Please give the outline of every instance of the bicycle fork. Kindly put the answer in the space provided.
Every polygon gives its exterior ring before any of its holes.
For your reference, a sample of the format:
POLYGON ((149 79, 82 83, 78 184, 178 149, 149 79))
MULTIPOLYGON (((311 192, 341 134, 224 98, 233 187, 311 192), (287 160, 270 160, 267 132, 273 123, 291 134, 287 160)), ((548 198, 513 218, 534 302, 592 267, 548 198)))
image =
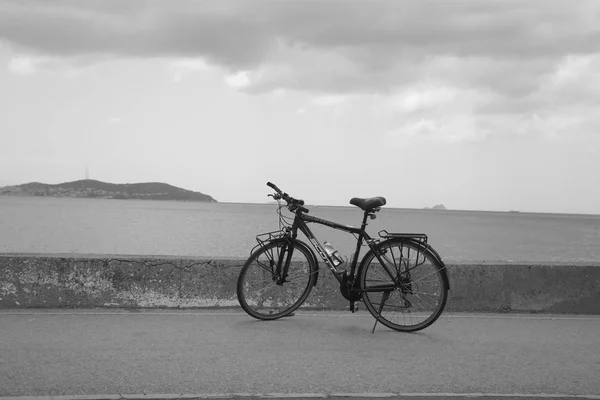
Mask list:
MULTIPOLYGON (((277 282, 275 283, 280 286, 284 284, 287 278, 292 256, 294 248, 293 243, 288 243, 283 246, 278 258, 276 267, 275 272, 272 277, 272 280, 277 282), (283 273, 281 272, 283 268, 283 273), (281 264, 284 263, 284 265, 281 264)), ((273 262, 273 260, 270 261, 273 262)))

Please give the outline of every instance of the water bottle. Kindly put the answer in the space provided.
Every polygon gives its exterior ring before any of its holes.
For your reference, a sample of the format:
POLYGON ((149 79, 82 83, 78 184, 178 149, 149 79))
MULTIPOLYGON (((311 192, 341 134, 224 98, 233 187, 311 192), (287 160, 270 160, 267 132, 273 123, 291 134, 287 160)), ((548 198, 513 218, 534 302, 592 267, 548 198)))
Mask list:
POLYGON ((329 243, 329 242, 325 241, 323 243, 326 253, 332 258, 334 267, 338 266, 344 261, 337 250, 329 243))

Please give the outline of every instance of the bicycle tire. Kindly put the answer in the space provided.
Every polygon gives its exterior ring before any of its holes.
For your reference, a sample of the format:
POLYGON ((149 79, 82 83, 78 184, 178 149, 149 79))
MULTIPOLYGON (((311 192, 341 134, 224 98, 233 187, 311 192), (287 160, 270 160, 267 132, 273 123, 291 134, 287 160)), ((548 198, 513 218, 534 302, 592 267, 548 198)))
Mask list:
POLYGON ((239 303, 245 312, 256 319, 265 320, 274 320, 289 315, 304 303, 316 281, 317 266, 311 252, 302 242, 294 240, 293 258, 289 268, 287 281, 279 286, 273 279, 274 275, 271 260, 277 260, 283 247, 288 241, 284 239, 273 241, 260 248, 251 255, 245 263, 240 272, 237 283, 237 295, 239 303), (256 277, 259 284, 269 285, 270 291, 261 287, 257 290, 253 288, 250 281, 251 277, 256 277))
POLYGON ((394 280, 386 273, 372 249, 366 254, 361 262, 359 276, 363 298, 366 307, 375 318, 384 325, 394 330, 404 332, 414 332, 427 328, 437 320, 444 310, 448 295, 448 284, 447 279, 442 271, 445 266, 439 260, 437 256, 424 245, 417 242, 399 238, 392 238, 378 244, 375 250, 379 252, 385 251, 386 265, 393 264, 394 280), (393 286, 393 290, 370 291, 393 286), (397 300, 399 304, 390 304, 392 297, 397 300), (417 307, 424 307, 418 312, 417 307))

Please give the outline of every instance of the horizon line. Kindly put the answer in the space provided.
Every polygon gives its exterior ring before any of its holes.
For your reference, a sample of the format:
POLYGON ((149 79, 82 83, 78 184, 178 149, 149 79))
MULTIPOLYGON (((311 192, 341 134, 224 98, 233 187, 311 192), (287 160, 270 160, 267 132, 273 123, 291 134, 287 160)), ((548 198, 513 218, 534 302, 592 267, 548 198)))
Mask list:
MULTIPOLYGON (((469 209, 460 209, 448 208, 442 203, 438 203, 445 207, 445 209, 436 209, 432 207, 415 208, 413 207, 406 207, 384 206, 386 209, 426 211, 445 212, 449 211, 456 212, 479 212, 498 213, 521 214, 540 214, 563 215, 586 216, 600 216, 600 213, 570 212, 536 211, 518 210, 510 209, 512 210, 469 209)), ((0 189, 9 186, 18 186, 33 183, 38 183, 50 185, 54 185, 74 182, 84 180, 90 180, 105 183, 112 183, 91 178, 86 179, 78 179, 71 181, 64 181, 60 183, 51 183, 49 184, 38 181, 32 181, 24 183, 0 186, 0 189)), ((267 205, 276 205, 272 201, 262 202, 228 201, 216 201, 216 203, 227 204, 267 205)), ((314 204, 311 205, 307 204, 308 207, 325 207, 352 208, 356 208, 355 206, 349 205, 314 204)), ((119 184, 154 183, 161 183, 172 186, 178 187, 168 183, 157 181, 149 181, 141 182, 136 182, 116 183, 119 184)), ((154 201, 180 201, 178 200, 151 200, 154 201)), ((195 190, 184 189, 190 191, 195 190)), ((60 196, 55 197, 60 198, 60 196)))

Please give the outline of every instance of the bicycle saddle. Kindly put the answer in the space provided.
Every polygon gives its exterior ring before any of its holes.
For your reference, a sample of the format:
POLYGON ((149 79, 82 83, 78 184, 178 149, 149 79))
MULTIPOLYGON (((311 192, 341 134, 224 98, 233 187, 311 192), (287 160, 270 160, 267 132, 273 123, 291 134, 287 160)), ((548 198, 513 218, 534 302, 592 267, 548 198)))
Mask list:
POLYGON ((378 196, 380 197, 364 198, 353 198, 350 200, 350 204, 357 206, 363 210, 369 212, 378 207, 380 207, 386 204, 386 198, 378 196))

